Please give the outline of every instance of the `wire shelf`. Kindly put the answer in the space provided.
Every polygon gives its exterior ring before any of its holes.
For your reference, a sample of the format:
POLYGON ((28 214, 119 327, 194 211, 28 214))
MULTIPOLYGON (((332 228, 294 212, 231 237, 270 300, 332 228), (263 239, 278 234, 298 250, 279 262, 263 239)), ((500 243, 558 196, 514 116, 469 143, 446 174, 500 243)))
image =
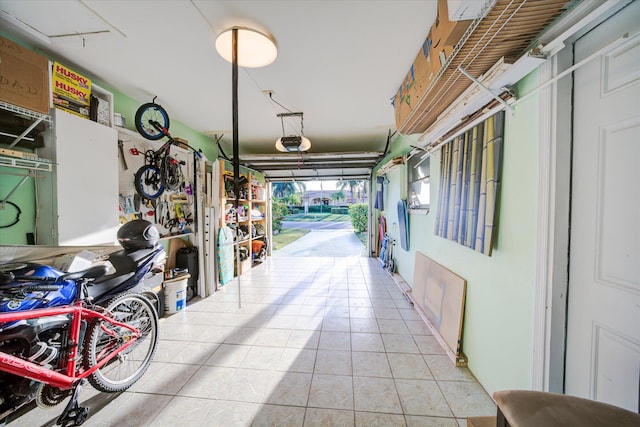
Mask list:
POLYGON ((0 100, 0 110, 4 110, 30 118, 36 120, 40 120, 52 124, 52 117, 48 114, 44 114, 40 113, 21 107, 10 104, 0 100))

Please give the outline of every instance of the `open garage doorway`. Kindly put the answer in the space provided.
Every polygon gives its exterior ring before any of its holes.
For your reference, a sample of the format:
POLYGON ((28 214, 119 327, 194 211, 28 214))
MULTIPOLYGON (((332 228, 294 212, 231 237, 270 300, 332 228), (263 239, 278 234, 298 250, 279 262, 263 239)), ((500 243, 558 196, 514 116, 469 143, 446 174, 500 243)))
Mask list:
POLYGON ((281 181, 271 182, 272 230, 272 239, 271 256, 314 257, 367 257, 369 250, 368 236, 369 212, 369 181, 362 179, 347 180, 318 179, 303 181, 281 181))
POLYGON ((371 253, 368 235, 371 231, 372 193, 370 180, 372 171, 383 157, 385 152, 366 152, 312 153, 308 152, 269 154, 249 154, 241 155, 241 164, 263 174, 270 187, 272 237, 271 254, 277 256, 290 252, 296 256, 333 256, 337 257, 354 256, 368 257, 371 253), (328 230, 339 225, 349 233, 352 245, 324 233, 324 243, 309 241, 311 236, 320 237, 320 229, 328 230), (290 236, 289 248, 285 251, 285 246, 280 244, 288 234, 293 234, 292 229, 296 229, 300 239, 290 236), (351 211, 358 211, 354 225, 351 220, 351 211), (355 245, 358 249, 357 254, 353 254, 355 245), (296 246, 291 246, 293 241, 297 241, 296 246), (312 226, 316 231, 309 231, 312 226), (303 241, 301 236, 308 236, 303 241))

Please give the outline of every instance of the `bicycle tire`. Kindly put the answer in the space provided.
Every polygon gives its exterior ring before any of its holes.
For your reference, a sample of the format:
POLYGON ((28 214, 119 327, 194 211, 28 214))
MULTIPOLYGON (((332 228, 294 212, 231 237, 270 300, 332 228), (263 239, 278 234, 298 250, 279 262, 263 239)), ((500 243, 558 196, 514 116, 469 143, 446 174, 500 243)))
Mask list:
POLYGON ((172 191, 176 191, 180 189, 184 181, 184 177, 182 171, 181 166, 178 160, 168 155, 163 158, 161 165, 162 169, 161 173, 162 183, 166 190, 172 191))
MULTIPOLYGON (((141 335, 136 342, 120 353, 109 362, 92 373, 88 378, 91 385, 99 391, 111 393, 124 391, 134 384, 147 370, 152 360, 156 350, 158 338, 158 315, 151 302, 142 295, 133 293, 123 293, 113 298, 104 307, 119 321, 135 327, 140 331, 141 335)), ((90 325, 87 331, 83 348, 82 366, 86 370, 96 365, 98 361, 108 353, 110 346, 121 344, 131 338, 131 331, 115 326, 104 320, 96 319, 90 325)))
POLYGON ((145 138, 151 140, 158 140, 165 136, 165 133, 157 129, 150 124, 150 120, 157 122, 160 126, 168 131, 170 124, 169 116, 165 110, 159 104, 151 103, 145 103, 138 108, 135 115, 135 126, 139 133, 145 138))
POLYGON ((160 299, 160 297, 153 291, 149 289, 144 289, 141 293, 144 297, 148 299, 151 303, 159 317, 162 312, 163 314, 163 307, 164 301, 160 299))
POLYGON ((134 186, 136 190, 141 197, 149 200, 153 200, 159 197, 164 192, 164 188, 162 174, 159 168, 153 165, 145 165, 139 168, 134 177, 134 186))

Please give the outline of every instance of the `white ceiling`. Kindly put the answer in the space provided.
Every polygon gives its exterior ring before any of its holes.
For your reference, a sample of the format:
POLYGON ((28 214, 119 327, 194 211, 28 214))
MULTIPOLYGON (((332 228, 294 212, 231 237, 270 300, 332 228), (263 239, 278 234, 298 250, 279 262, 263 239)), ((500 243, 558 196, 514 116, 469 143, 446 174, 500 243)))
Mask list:
POLYGON ((311 153, 350 151, 383 151, 389 130, 395 130, 393 108, 390 102, 419 50, 436 16, 437 0, 190 0, 0 0, 2 32, 26 41, 57 60, 115 88, 141 102, 149 102, 155 96, 171 117, 202 133, 224 134, 223 142, 231 143, 232 135, 232 67, 217 54, 214 45, 217 34, 230 27, 238 25, 264 30, 276 39, 279 49, 276 61, 263 69, 239 69, 239 137, 241 153, 275 153, 274 142, 282 133, 281 121, 275 114, 285 111, 269 99, 262 91, 273 90, 273 98, 291 110, 304 112, 304 133, 312 142, 311 153), (47 37, 35 38, 11 24, 10 15, 37 29, 47 37), (99 32, 94 35, 59 37, 55 35, 99 32))

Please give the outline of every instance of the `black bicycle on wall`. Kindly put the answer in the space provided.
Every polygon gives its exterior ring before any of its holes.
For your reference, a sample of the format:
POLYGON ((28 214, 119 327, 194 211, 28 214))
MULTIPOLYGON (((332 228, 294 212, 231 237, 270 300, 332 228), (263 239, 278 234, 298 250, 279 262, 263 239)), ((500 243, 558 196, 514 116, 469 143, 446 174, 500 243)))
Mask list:
POLYGON ((176 141, 169 133, 170 118, 162 106, 155 103, 155 97, 152 102, 141 105, 136 112, 135 119, 135 127, 144 138, 155 141, 167 136, 168 140, 157 150, 149 150, 145 152, 145 164, 136 173, 134 179, 134 186, 140 196, 149 200, 155 200, 165 191, 178 191, 184 184, 184 178, 181 167, 185 162, 177 159, 171 155, 170 150, 173 145, 190 149, 201 159, 202 154, 188 144, 176 141))

